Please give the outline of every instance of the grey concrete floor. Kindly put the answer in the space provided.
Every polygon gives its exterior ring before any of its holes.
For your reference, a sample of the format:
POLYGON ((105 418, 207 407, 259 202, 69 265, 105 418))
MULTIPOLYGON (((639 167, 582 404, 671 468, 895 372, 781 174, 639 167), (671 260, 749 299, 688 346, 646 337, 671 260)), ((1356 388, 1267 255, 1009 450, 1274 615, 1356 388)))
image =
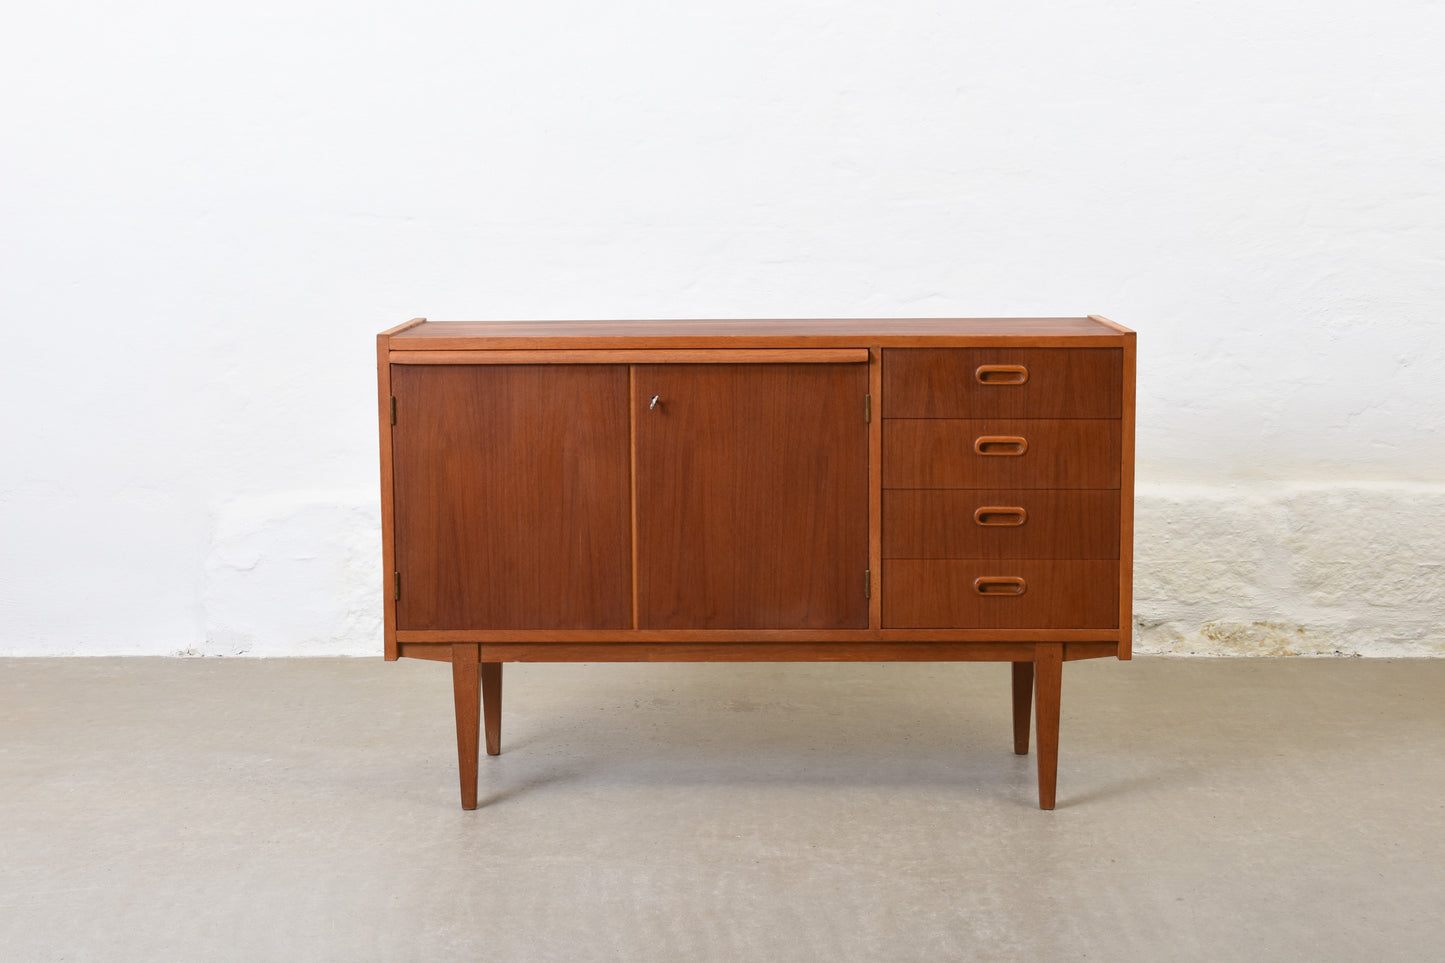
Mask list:
POLYGON ((983 960, 1439 960, 1445 940, 1445 661, 1139 659, 1066 664, 1058 810, 1036 810, 1034 759, 1011 753, 1006 665, 507 665, 502 756, 482 759, 481 809, 459 810, 447 665, 373 660, 0 660, 0 960, 983 960))

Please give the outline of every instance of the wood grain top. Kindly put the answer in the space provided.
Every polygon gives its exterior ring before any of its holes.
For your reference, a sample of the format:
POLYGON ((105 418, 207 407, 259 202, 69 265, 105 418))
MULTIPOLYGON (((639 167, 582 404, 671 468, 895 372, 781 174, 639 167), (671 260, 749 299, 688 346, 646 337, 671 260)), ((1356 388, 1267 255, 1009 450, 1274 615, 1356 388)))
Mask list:
POLYGON ((1133 333, 1093 316, 1060 318, 781 319, 696 319, 421 322, 389 333, 392 350, 462 350, 469 349, 621 346, 632 347, 737 347, 744 343, 781 347, 820 347, 868 344, 907 346, 965 343, 972 338, 993 344, 1008 343, 1038 345, 1117 346, 1133 333))

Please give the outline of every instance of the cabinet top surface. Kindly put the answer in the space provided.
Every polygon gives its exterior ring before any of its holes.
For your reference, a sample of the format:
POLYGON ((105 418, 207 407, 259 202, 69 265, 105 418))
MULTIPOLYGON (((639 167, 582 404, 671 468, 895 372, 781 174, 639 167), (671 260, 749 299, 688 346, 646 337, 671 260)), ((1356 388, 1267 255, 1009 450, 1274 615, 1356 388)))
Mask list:
POLYGON ((637 346, 736 346, 744 344, 775 344, 779 346, 890 344, 898 346, 977 340, 1112 346, 1134 332, 1097 316, 1052 318, 785 319, 481 321, 415 322, 386 333, 393 349, 408 350, 503 347, 583 347, 604 343, 637 346))

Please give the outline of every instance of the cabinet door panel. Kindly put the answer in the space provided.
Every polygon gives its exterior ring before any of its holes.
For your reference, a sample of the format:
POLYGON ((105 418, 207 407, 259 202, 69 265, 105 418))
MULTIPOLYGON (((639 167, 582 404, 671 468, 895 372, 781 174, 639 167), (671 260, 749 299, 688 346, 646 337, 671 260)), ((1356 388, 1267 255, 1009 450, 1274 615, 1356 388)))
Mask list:
POLYGON ((557 628, 622 628, 631 626, 630 529, 628 459, 628 370, 621 365, 394 365, 391 373, 398 418, 393 433, 396 565, 402 579, 396 619, 399 629, 557 628))
POLYGON ((866 628, 868 616, 863 580, 867 562, 867 433, 862 402, 867 391, 867 366, 860 364, 761 364, 753 365, 636 365, 634 406, 638 557, 638 620, 643 628, 866 628))

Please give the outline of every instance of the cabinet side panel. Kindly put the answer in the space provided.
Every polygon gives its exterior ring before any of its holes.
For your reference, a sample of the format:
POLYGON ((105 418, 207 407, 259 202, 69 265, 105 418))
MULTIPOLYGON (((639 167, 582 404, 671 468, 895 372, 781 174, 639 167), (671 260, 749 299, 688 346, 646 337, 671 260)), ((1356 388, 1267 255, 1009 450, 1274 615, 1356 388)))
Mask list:
MULTIPOLYGON (((377 336, 377 358, 379 414, 381 525, 383 549, 383 569, 381 583, 383 604, 384 656, 389 662, 400 657, 396 635, 396 616, 392 586, 395 558, 394 551, 393 478, 390 412, 391 386, 389 356, 389 332, 377 336)), ((419 322, 415 318, 411 325, 419 322)))
POLYGON ((867 628, 869 618, 864 576, 868 565, 868 426, 863 415, 869 368, 860 364, 798 364, 794 365, 642 365, 635 368, 639 626, 643 628, 867 628))
POLYGON ((1119 658, 1128 660, 1132 658, 1135 469, 1136 357, 1136 335, 1128 331, 1124 350, 1121 473, 1121 506, 1119 618, 1120 631, 1119 658))
POLYGON ((393 365, 391 373, 398 420, 392 429, 395 500, 395 552, 401 580, 396 622, 401 629, 551 628, 619 628, 631 626, 628 400, 628 368, 616 365, 393 365))

